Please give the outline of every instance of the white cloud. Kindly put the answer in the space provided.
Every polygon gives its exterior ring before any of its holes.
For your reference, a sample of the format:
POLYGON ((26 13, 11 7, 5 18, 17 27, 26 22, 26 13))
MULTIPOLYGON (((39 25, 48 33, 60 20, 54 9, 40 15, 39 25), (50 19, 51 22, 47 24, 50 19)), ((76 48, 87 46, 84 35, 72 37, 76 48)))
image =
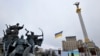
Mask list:
MULTIPOLYGON (((80 0, 8 0, 10 1, 4 0, 0 0, 0 36, 3 35, 2 32, 3 29, 6 29, 5 24, 6 24, 10 25, 9 24, 13 25, 17 23, 18 21, 21 25, 23 24, 25 25, 25 29, 26 28, 33 31, 37 34, 42 34, 40 33, 42 32, 38 31, 38 27, 42 28, 44 32, 44 36, 45 36, 44 42, 42 47, 49 48, 49 47, 54 48, 62 47, 61 46, 61 42, 64 38, 65 40, 65 36, 74 35, 79 39, 83 39, 83 36, 80 24, 79 19, 75 11, 76 7, 72 4, 75 4, 73 3, 80 0), (62 29, 64 32, 64 37, 58 40, 59 39, 55 40, 54 38, 54 34, 57 32, 61 31, 62 29)), ((94 42, 98 44, 98 46, 100 46, 99 42, 100 42, 98 38, 99 38, 100 34, 99 35, 100 31, 100 21, 99 23, 100 19, 100 11, 99 0, 97 1, 85 0, 81 0, 80 2, 80 6, 82 10, 82 14, 83 18, 86 28, 88 34, 90 39, 93 39, 94 42)), ((21 34, 25 34, 25 32, 21 32, 21 34)))

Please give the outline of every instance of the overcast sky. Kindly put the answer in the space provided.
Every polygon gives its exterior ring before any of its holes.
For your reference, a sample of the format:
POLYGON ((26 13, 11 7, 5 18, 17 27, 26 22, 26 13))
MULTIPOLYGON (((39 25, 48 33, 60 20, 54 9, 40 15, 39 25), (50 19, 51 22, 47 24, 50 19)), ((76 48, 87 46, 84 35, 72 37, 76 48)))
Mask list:
MULTIPOLYGON (((65 40, 66 35, 67 36, 76 36, 77 38, 77 40, 82 39, 82 40, 84 39, 82 31, 79 20, 78 16, 76 12, 76 8, 73 4, 78 1, 79 3, 80 1, 80 6, 82 10, 82 14, 83 18, 86 28, 89 38, 89 39, 94 41, 96 45, 100 47, 100 21, 99 23, 100 19, 100 1, 98 0, 0 0, 0 37, 4 36, 3 35, 3 34, 2 30, 7 28, 6 27, 5 24, 12 25, 16 24, 17 22, 21 24, 19 25, 21 25, 25 24, 24 29, 22 29, 19 34, 20 34, 19 36, 23 34, 24 35, 25 35, 25 30, 23 30, 26 28, 31 31, 33 31, 36 33, 34 34, 39 34, 40 36, 41 32, 38 28, 39 28, 39 27, 43 29, 44 35, 44 40, 42 46, 42 47, 47 48, 56 48, 54 49, 61 48, 62 46, 62 42, 60 41, 65 40), (55 33, 60 32, 58 31, 63 31, 63 35, 62 38, 59 38, 55 39, 55 33)), ((27 36, 25 36, 23 36, 25 37, 27 36)))

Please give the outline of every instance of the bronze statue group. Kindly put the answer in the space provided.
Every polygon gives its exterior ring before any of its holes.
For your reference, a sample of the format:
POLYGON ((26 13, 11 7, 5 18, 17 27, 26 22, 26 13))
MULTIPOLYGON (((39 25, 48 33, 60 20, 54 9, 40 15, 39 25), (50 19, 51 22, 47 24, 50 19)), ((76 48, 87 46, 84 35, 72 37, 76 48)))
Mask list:
POLYGON ((34 32, 30 31, 26 29, 25 28, 26 32, 25 36, 28 38, 24 39, 24 35, 20 35, 22 36, 20 38, 18 35, 20 30, 24 28, 24 25, 20 26, 19 27, 19 23, 15 24, 17 25, 11 25, 13 26, 8 25, 10 26, 6 25, 7 29, 2 31, 4 32, 4 34, 3 38, 2 42, 3 40, 3 56, 28 56, 29 53, 34 54, 35 54, 35 48, 38 48, 34 46, 36 45, 41 46, 41 45, 43 41, 43 33, 42 31, 42 35, 35 35, 34 32), (42 36, 42 38, 38 38, 41 37, 42 36))

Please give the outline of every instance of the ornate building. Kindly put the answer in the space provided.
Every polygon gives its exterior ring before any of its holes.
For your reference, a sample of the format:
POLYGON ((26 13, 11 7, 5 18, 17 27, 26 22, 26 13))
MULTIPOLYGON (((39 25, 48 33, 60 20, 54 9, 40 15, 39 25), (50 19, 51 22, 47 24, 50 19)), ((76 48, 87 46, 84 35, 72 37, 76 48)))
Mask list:
POLYGON ((67 38, 66 36, 66 41, 62 41, 63 52, 64 51, 69 51, 77 49, 77 43, 76 36, 68 36, 67 38))

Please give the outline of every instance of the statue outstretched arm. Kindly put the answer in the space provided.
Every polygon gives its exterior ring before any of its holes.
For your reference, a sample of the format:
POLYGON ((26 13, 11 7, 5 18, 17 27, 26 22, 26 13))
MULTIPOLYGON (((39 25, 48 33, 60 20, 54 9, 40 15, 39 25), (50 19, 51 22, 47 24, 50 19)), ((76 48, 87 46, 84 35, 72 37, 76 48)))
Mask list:
POLYGON ((25 27, 26 33, 25 35, 28 36, 29 30, 28 31, 25 27))
POLYGON ((23 28, 25 26, 23 25, 18 27, 19 30, 23 28))

